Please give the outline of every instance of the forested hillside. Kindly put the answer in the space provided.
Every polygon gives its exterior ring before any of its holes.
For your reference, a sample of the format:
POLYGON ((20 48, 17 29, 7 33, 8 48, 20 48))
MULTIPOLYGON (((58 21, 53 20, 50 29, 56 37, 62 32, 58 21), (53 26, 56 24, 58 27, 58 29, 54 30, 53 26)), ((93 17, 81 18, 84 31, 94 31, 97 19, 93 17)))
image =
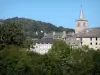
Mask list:
POLYGON ((16 24, 14 23, 19 24, 23 26, 23 29, 22 29, 25 35, 31 37, 37 37, 36 32, 38 32, 40 38, 42 34, 40 32, 42 31, 47 33, 50 32, 54 31, 59 32, 63 31, 64 30, 67 32, 74 32, 74 29, 65 28, 61 26, 58 27, 50 23, 48 23, 40 21, 32 20, 33 19, 21 18, 16 17, 12 18, 9 18, 4 20, 0 19, 0 21, 4 23, 5 24, 9 24, 9 25, 13 23, 16 24))

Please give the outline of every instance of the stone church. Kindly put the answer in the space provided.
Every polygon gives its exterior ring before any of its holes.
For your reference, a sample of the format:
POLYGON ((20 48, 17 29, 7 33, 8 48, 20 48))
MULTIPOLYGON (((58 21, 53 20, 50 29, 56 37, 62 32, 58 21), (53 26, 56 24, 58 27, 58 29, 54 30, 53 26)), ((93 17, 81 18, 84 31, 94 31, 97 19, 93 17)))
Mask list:
POLYGON ((81 6, 79 18, 80 19, 76 20, 76 25, 75 32, 76 34, 80 32, 84 29, 88 28, 88 19, 87 21, 84 17, 83 11, 81 6))
POLYGON ((100 49, 100 27, 90 28, 88 28, 88 20, 85 19, 84 16, 82 8, 81 7, 79 19, 77 20, 76 21, 76 29, 75 27, 76 40, 79 41, 79 46, 87 45, 90 49, 91 48, 96 49, 94 50, 100 49))

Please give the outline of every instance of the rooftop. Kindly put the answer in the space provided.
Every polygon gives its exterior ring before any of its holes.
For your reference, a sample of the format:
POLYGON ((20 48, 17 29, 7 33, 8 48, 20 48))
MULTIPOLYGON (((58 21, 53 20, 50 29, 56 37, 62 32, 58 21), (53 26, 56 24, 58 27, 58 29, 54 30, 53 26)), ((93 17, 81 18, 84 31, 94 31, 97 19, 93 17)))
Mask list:
POLYGON ((55 40, 52 38, 43 38, 41 39, 40 39, 36 42, 38 43, 40 43, 45 44, 43 43, 49 44, 47 43, 52 44, 55 40))
POLYGON ((95 27, 97 28, 88 28, 83 30, 77 34, 77 37, 81 37, 85 38, 92 37, 100 37, 100 27, 95 27))

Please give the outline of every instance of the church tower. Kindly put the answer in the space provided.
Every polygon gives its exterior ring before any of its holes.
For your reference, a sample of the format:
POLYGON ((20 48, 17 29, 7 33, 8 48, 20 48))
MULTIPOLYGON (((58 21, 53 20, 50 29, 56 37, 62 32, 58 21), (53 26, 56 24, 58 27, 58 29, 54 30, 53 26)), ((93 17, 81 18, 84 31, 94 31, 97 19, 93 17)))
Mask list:
POLYGON ((84 29, 88 28, 88 20, 84 19, 84 14, 83 13, 82 6, 81 6, 79 18, 80 19, 76 20, 76 25, 75 32, 76 34, 84 29))

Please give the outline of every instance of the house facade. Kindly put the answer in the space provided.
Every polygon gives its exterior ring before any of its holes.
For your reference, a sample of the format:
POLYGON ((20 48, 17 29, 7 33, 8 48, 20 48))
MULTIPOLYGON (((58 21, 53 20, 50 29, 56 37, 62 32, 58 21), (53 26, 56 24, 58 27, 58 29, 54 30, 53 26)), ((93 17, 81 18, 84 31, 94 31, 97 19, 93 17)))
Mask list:
POLYGON ((48 53, 48 52, 51 48, 54 41, 56 41, 52 38, 46 38, 42 37, 44 38, 37 40, 37 41, 34 46, 33 44, 31 48, 30 49, 30 50, 40 54, 43 54, 48 53))
POLYGON ((99 49, 100 49, 100 27, 96 27, 98 28, 90 28, 82 30, 81 32, 77 34, 76 39, 80 41, 80 45, 83 45, 81 46, 86 45, 90 47, 88 48, 92 48, 96 50, 99 49))
POLYGON ((35 48, 30 48, 30 50, 40 54, 44 54, 48 53, 48 52, 51 48, 52 44, 48 43, 49 44, 43 43, 36 43, 36 44, 32 46, 35 48))

